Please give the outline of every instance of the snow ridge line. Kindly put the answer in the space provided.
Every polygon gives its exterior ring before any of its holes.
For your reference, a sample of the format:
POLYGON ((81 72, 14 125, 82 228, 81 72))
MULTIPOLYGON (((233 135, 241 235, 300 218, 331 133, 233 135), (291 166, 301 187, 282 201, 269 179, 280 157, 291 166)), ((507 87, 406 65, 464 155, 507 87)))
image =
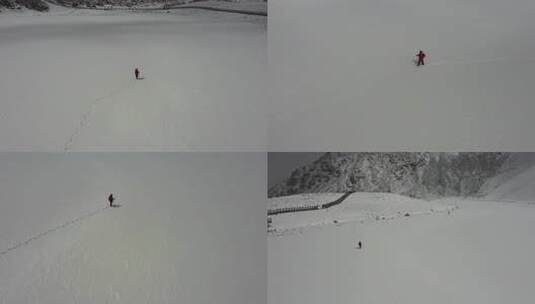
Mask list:
POLYGON ((189 6, 180 6, 174 7, 172 6, 165 9, 197 9, 213 11, 224 12, 234 13, 241 14, 249 15, 262 16, 267 16, 267 12, 257 11, 252 11, 233 9, 220 8, 204 6, 193 6, 187 5, 189 6))
POLYGON ((130 83, 130 81, 123 86, 118 89, 114 90, 107 94, 103 96, 99 97, 92 102, 88 110, 82 115, 78 125, 72 133, 67 140, 64 145, 64 152, 70 151, 76 140, 80 135, 82 131, 88 123, 90 117, 93 113, 97 105, 102 101, 118 94, 126 89, 130 83))
POLYGON ((33 236, 26 240, 18 243, 0 252, 0 257, 5 255, 14 250, 27 245, 31 242, 41 238, 60 229, 65 228, 76 223, 93 216, 109 208, 111 208, 108 206, 101 208, 79 217, 75 218, 60 225, 52 228, 33 236))
MULTIPOLYGON (((361 216, 362 217, 342 220, 337 219, 334 223, 336 226, 340 226, 348 224, 364 224, 372 222, 399 220, 405 218, 416 216, 420 216, 433 215, 443 213, 448 213, 448 215, 452 214, 455 210, 460 209, 458 206, 446 206, 446 207, 437 209, 435 208, 430 208, 429 210, 412 212, 411 211, 401 212, 402 211, 382 215, 372 212, 365 213, 361 216)), ((315 223, 303 226, 286 228, 274 228, 268 231, 269 236, 279 237, 291 234, 297 233, 301 234, 310 229, 321 227, 333 224, 333 222, 326 222, 315 223)), ((388 207, 384 210, 390 209, 388 207)))
POLYGON ((296 212, 307 211, 315 210, 326 209, 339 204, 343 202, 346 198, 350 196, 353 192, 346 192, 340 197, 334 201, 323 204, 314 205, 308 206, 300 206, 294 207, 280 208, 268 210, 268 215, 274 215, 284 213, 296 212))

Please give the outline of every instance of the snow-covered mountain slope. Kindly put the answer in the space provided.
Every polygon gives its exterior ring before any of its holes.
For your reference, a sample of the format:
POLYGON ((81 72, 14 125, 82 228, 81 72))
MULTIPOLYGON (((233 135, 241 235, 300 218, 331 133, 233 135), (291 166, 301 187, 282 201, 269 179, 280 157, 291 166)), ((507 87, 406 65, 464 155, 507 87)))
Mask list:
MULTIPOLYGON (((403 217, 452 211, 457 207, 436 201, 426 201, 412 198, 396 194, 386 193, 370 193, 358 192, 353 193, 340 204, 326 209, 280 214, 271 216, 270 232, 281 233, 318 226, 333 224, 342 224, 350 222, 358 222, 363 223, 371 221, 386 220, 390 220, 403 217)), ((279 208, 297 206, 306 206, 312 202, 327 203, 341 196, 343 193, 331 193, 325 194, 320 193, 316 194, 296 195, 291 196, 274 198, 269 199, 269 205, 275 205, 279 208), (283 198, 285 202, 283 205, 282 200, 283 198)))
POLYGON ((535 202, 535 153, 515 153, 501 168, 501 173, 494 178, 491 179, 483 186, 481 191, 486 199, 497 200, 519 201, 530 202, 535 202))
POLYGON ((281 196, 302 193, 358 191, 356 192, 381 192, 396 193, 414 197, 425 198, 440 196, 459 196, 474 195, 478 193, 482 185, 490 178, 496 176, 505 161, 509 158, 510 154, 505 153, 375 153, 326 153, 317 160, 310 164, 295 170, 286 181, 272 187, 269 191, 269 197, 281 196))
MULTIPOLYGON (((281 214, 270 217, 268 243, 268 303, 318 304, 323 303, 398 303, 402 304, 439 303, 479 303, 530 302, 532 298, 532 287, 529 282, 535 281, 535 265, 531 262, 535 252, 533 229, 535 221, 535 184, 535 153, 512 153, 501 163, 495 176, 486 180, 477 198, 446 197, 438 200, 426 201, 393 194, 371 193, 354 193, 341 204, 328 209, 281 214), (363 249, 355 249, 359 240, 363 245, 363 249)), ((305 195, 294 195, 272 199, 282 206, 283 198, 291 205, 299 205, 305 195)), ((307 202, 316 194, 306 194, 307 202)))
MULTIPOLYGON (((436 200, 426 201, 393 194, 369 193, 354 193, 341 204, 328 209, 276 215, 269 218, 270 232, 268 239, 268 303, 318 304, 323 303, 398 303, 402 304, 451 303, 497 304, 507 302, 523 303, 532 301, 533 289, 530 283, 535 279, 535 265, 532 261, 535 254, 535 237, 533 231, 535 220, 535 153, 510 153, 501 163, 494 176, 486 180, 476 198, 447 197, 436 200), (363 245, 362 249, 355 249, 359 240, 363 245)), ((285 200, 296 206, 302 195, 287 196, 285 200)), ((270 198, 279 202, 283 198, 270 198)))
POLYGON ((385 0, 275 0, 270 2, 269 54, 272 85, 271 89, 269 141, 273 151, 437 151, 535 151, 535 123, 533 119, 535 88, 532 81, 535 77, 535 25, 533 18, 535 2, 527 0, 480 0, 464 1, 430 0, 391 1, 385 0), (419 48, 428 54, 426 66, 418 68, 412 63, 419 48))
POLYGON ((0 150, 62 151, 67 150, 136 150, 153 151, 172 150, 265 151, 265 71, 267 62, 266 49, 266 17, 251 16, 195 10, 174 10, 169 13, 151 12, 146 13, 62 10, 61 14, 37 16, 1 16, 0 21, 0 89, 0 150), (135 81, 133 72, 135 67, 140 67, 143 80, 135 81))
POLYGON ((226 153, 94 154, 17 154, 0 154, 0 268, 0 303, 89 303, 217 303, 234 304, 265 303, 266 278, 265 204, 258 204, 266 198, 265 153, 226 153), (119 208, 107 208, 106 196, 112 191, 116 196, 119 208), (17 248, 4 252, 8 248, 23 243, 17 248))
POLYGON ((442 213, 426 216, 409 216, 387 221, 352 222, 341 225, 323 225, 296 233, 268 236, 268 303, 316 304, 325 303, 347 304, 354 303, 443 304, 452 303, 497 304, 512 302, 517 303, 530 303, 533 297, 532 283, 535 279, 535 266, 533 262, 535 238, 533 231, 535 220, 535 210, 533 206, 492 202, 470 202, 456 200, 460 208, 450 214, 442 213), (362 241, 363 250, 354 249, 358 241, 362 241))

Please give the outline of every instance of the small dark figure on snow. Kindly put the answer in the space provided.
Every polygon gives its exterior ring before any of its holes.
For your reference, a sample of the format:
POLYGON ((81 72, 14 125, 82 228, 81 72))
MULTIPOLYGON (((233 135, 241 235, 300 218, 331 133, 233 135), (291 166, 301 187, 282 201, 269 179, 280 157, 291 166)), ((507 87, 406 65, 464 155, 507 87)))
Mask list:
POLYGON ((113 207, 113 203, 115 199, 113 195, 114 194, 110 194, 108 198, 110 208, 111 207, 113 207))
POLYGON ((362 249, 362 243, 360 240, 358 243, 357 249, 362 249))
POLYGON ((140 73, 139 69, 137 68, 135 68, 134 75, 135 73, 135 78, 138 79, 139 79, 140 73))
POLYGON ((421 49, 417 55, 416 54, 417 58, 417 66, 425 65, 424 64, 424 60, 426 56, 426 55, 421 49))

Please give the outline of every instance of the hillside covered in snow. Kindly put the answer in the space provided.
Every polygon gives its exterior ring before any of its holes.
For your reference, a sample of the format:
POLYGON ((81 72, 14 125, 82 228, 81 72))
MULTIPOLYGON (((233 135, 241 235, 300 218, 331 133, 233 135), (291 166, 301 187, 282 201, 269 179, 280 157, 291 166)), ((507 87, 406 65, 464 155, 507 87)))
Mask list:
MULTIPOLYGON (((535 238, 533 234, 535 213, 535 153, 508 153, 496 164, 493 175, 486 176, 476 196, 459 197, 455 191, 436 199, 424 200, 397 194, 360 192, 352 193, 342 202, 329 208, 276 214, 268 216, 268 303, 317 304, 325 303, 348 304, 354 303, 445 304, 453 303, 498 304, 509 302, 522 303, 531 302, 533 297, 532 283, 535 278, 535 265, 532 261, 535 254, 535 238)), ((342 193, 306 193, 268 199, 268 208, 279 208, 318 204, 342 195, 342 193)), ((458 164, 453 160, 448 164, 458 164)))
MULTIPOLYGON (((372 193, 358 192, 349 194, 341 203, 328 208, 299 212, 290 212, 281 214, 271 215, 268 230, 271 234, 275 234, 300 231, 310 228, 326 225, 343 225, 349 223, 369 223, 375 221, 387 221, 405 217, 436 214, 453 212, 458 207, 451 203, 439 201, 427 201, 389 193, 372 193)), ((310 205, 312 200, 316 203, 325 203, 345 195, 341 193, 319 193, 315 194, 295 195, 269 199, 270 206, 276 205, 280 208, 287 207, 297 207, 310 205), (284 199, 285 204, 277 203, 279 199, 284 199)))
POLYGON ((293 171, 287 179, 269 190, 269 197, 282 196, 303 193, 356 191, 357 192, 378 192, 395 193, 418 198, 428 198, 444 196, 460 196, 477 195, 484 183, 501 172, 503 164, 511 157, 511 153, 411 153, 407 152, 389 153, 373 152, 359 153, 332 153, 326 153, 317 160, 293 171))

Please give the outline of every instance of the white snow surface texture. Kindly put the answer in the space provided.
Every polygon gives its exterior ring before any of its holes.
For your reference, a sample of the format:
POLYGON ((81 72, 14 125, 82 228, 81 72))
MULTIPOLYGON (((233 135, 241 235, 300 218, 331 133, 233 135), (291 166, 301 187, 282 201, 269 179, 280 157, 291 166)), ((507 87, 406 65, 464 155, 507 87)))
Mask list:
POLYGON ((269 52, 272 99, 270 103, 269 140, 272 151, 525 151, 535 151, 534 119, 535 37, 535 2, 528 0, 474 0, 470 1, 448 0, 269 0, 269 52), (419 49, 427 53, 426 66, 417 68, 413 61, 419 49))
POLYGON ((0 18, 0 124, 0 150, 17 151, 104 151, 189 151, 193 150, 222 151, 265 151, 265 132, 264 89, 266 61, 266 17, 253 16, 198 10, 174 10, 170 12, 145 12, 70 10, 60 8, 47 14, 29 13, 20 15, 7 13, 0 18), (142 80, 134 80, 135 67, 140 67, 142 80))
MULTIPOLYGON (((347 304, 354 303, 397 303, 401 304, 448 303, 532 303, 533 295, 535 240, 533 232, 535 220, 535 162, 532 154, 517 154, 505 164, 500 175, 488 181, 480 198, 446 198, 430 201, 414 199, 394 194, 372 193, 354 193, 341 204, 325 210, 272 215, 272 228, 268 238, 268 303, 316 304, 325 303, 347 304), (362 241, 363 249, 356 249, 357 241, 362 241)), ((304 195, 294 195, 285 199, 293 205, 299 205, 304 195)), ((311 201, 314 194, 306 194, 306 201, 311 201)))
POLYGON ((0 157, 0 304, 47 303, 126 303, 216 303, 233 304, 266 303, 266 239, 259 236, 265 235, 265 207, 260 203, 266 196, 265 153, 181 153, 79 154, 3 153, 0 157), (112 191, 116 197, 117 208, 107 208, 107 196, 112 191))

